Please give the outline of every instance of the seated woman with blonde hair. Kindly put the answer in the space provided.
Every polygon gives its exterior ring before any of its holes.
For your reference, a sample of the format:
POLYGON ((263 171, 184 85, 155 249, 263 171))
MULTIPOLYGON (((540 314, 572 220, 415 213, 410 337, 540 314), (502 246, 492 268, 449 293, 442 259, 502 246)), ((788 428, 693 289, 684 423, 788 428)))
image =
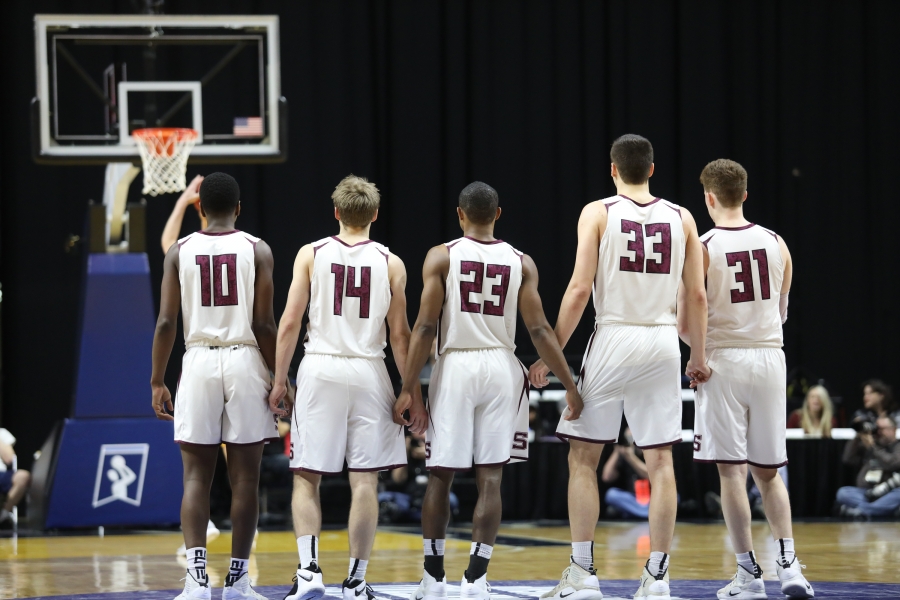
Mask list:
POLYGON ((802 428, 807 436, 819 438, 831 438, 831 428, 837 425, 833 415, 833 406, 828 391, 822 385, 816 385, 809 389, 806 396, 801 409, 796 410, 791 413, 787 422, 787 428, 802 428))

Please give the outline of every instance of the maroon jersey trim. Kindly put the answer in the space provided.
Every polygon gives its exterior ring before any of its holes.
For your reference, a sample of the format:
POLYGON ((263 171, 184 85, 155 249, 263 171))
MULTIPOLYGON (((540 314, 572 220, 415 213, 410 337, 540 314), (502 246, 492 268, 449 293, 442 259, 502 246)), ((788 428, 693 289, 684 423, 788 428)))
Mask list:
POLYGON ((608 203, 604 203, 605 208, 606 207, 608 213, 610 209, 610 208, 619 202, 620 202, 620 200, 616 200, 608 203))
POLYGON ((563 441, 575 440, 589 443, 598 444, 611 444, 616 443, 616 439, 600 440, 589 438, 575 436, 557 432, 555 434, 557 438, 561 439, 563 441))
POLYGON ((397 464, 385 466, 369 468, 348 468, 347 470, 351 472, 377 472, 389 470, 392 470, 396 468, 404 467, 408 466, 407 462, 402 464, 397 464))
POLYGON ((321 244, 317 246, 314 246, 313 250, 314 252, 314 257, 316 256, 317 250, 323 247, 328 243, 330 242, 326 241, 321 244))
POLYGON ((647 203, 640 203, 624 195, 619 194, 619 196, 628 200, 632 202, 636 205, 642 207, 649 206, 658 202, 662 199, 658 197, 647 203))
POLYGON ((445 245, 448 250, 448 251, 460 241, 458 240, 455 241, 447 244, 445 244, 445 245))
POLYGON ((243 238, 253 246, 254 250, 255 250, 257 243, 257 241, 255 241, 247 237, 243 238))
POLYGON ((198 233, 209 236, 221 236, 230 235, 234 233, 238 233, 241 231, 237 229, 225 232, 211 232, 203 230, 198 231, 198 233))
POLYGON ((385 257, 386 263, 389 263, 389 254, 387 253, 382 252, 380 249, 377 248, 375 249, 385 257))
POLYGON ((331 236, 331 238, 339 242, 345 246, 351 248, 362 245, 367 244, 372 242, 372 240, 364 240, 352 245, 347 243, 336 236, 331 236))
POLYGON ((756 225, 752 223, 739 227, 723 227, 717 226, 713 228, 723 230, 730 231, 739 231, 748 229, 756 225))
POLYGON ((672 206, 666 203, 663 205, 669 208, 678 213, 680 219, 683 219, 680 207, 678 207, 672 206))
POLYGON ((675 445, 683 442, 683 439, 678 439, 678 440, 656 444, 641 446, 635 443, 635 446, 643 450, 659 448, 669 446, 675 445))
POLYGON ((708 244, 715 235, 715 233, 705 240, 701 240, 702 244, 706 247, 708 248, 708 244))
POLYGON ((500 239, 496 239, 492 241, 485 241, 479 240, 469 236, 464 236, 464 238, 474 242, 479 243, 485 245, 490 245, 502 243, 504 242, 500 239))

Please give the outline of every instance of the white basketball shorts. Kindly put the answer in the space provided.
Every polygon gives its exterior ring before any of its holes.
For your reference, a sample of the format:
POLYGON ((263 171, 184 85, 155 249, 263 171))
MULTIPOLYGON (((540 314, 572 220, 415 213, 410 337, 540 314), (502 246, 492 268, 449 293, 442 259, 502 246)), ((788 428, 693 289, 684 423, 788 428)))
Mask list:
POLYGON ((430 383, 428 405, 430 420, 426 436, 426 466, 430 469, 453 470, 467 470, 476 467, 500 466, 511 461, 528 460, 528 387, 526 370, 510 350, 503 348, 486 349, 448 351, 439 358, 434 366, 430 383))
POLYGON ((383 360, 320 354, 306 354, 298 368, 296 401, 292 418, 291 449, 291 470, 324 474, 337 474, 342 471, 345 460, 350 471, 381 471, 408 465, 403 427, 392 422, 392 411, 395 397, 390 379, 383 360))
POLYGON ((639 448, 648 449, 672 445, 682 442, 681 424, 682 408, 680 377, 680 351, 676 329, 672 326, 598 325, 590 341, 584 359, 578 386, 585 406, 579 420, 565 421, 568 409, 564 411, 557 428, 557 436, 565 440, 576 440, 595 443, 616 443, 623 413, 639 448))
POLYGON ((182 372, 175 397, 174 428, 176 442, 201 445, 236 444, 252 444, 279 439, 276 416, 268 409, 268 394, 271 388, 269 371, 258 348, 250 345, 188 348, 183 358, 182 372))
POLYGON ((787 464, 786 443, 786 369, 784 353, 778 348, 722 348, 709 351, 708 363, 713 372, 710 379, 698 387, 695 402, 694 461, 739 464, 748 463, 761 468, 777 468, 787 464))

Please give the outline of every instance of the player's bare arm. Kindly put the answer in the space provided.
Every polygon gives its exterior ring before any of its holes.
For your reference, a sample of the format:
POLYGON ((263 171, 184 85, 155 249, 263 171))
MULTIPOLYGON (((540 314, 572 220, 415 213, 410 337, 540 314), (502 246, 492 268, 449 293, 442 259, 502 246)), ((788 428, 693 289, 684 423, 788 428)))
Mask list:
POLYGON ((684 267, 682 273, 682 284, 684 288, 684 311, 687 324, 687 331, 690 342, 691 352, 685 373, 692 381, 692 386, 709 380, 710 370, 706 363, 705 353, 708 313, 705 285, 704 249, 699 237, 694 219, 688 210, 682 208, 681 212, 686 242, 684 267))
MULTIPOLYGON (((591 295, 598 264, 598 250, 607 222, 607 209, 601 200, 587 204, 582 211, 578 225, 578 241, 574 271, 561 303, 555 329, 556 336, 561 348, 564 348, 578 324, 591 295)), ((549 382, 546 375, 553 370, 547 366, 543 360, 538 360, 530 369, 529 376, 531 383, 536 387, 545 387, 549 382)))
POLYGON ((412 330, 405 368, 403 387, 394 405, 394 421, 399 424, 409 425, 410 421, 404 418, 403 413, 408 409, 412 418, 412 408, 415 401, 421 402, 421 390, 419 375, 426 362, 437 332, 438 321, 443 305, 445 292, 444 287, 450 264, 449 252, 444 244, 432 248, 426 257, 423 267, 423 289, 418 317, 412 330))
POLYGON ((152 346, 152 372, 151 376, 152 406, 158 419, 171 421, 175 419, 171 414, 174 410, 171 394, 165 385, 164 380, 167 364, 175 341, 178 315, 180 310, 181 294, 179 275, 179 245, 172 245, 166 254, 160 300, 160 309, 152 346))
MULTIPOLYGON (((677 330, 679 337, 689 348, 691 344, 689 336, 686 302, 685 289, 683 281, 679 282, 676 306, 676 318, 677 330)), ((701 247, 703 254, 703 275, 705 280, 708 272, 709 264, 709 253, 707 248, 701 241, 701 247)))
MULTIPOLYGON (((269 398, 270 408, 275 412, 283 398, 288 405, 291 399, 286 397, 288 370, 298 342, 302 321, 310 299, 310 282, 315 253, 311 245, 306 245, 300 249, 294 263, 292 283, 289 292, 286 306, 278 328, 275 353, 275 376, 269 398)), ((286 403, 285 409, 290 409, 286 403)))
MULTIPOLYGON (((254 294, 254 303, 251 327, 262 355, 270 372, 274 372, 276 361, 276 345, 277 329, 275 321, 273 303, 274 291, 273 276, 274 260, 270 247, 261 239, 255 246, 254 253, 255 271, 254 294)), ((277 408, 272 411, 281 416, 285 415, 286 411, 277 408)))
MULTIPOLYGON (((411 333, 406 310, 407 306, 405 291, 407 276, 405 266, 402 260, 394 254, 390 254, 388 260, 388 272, 392 295, 386 318, 388 326, 390 344, 395 361, 402 379, 406 379, 405 373, 411 333)), ((409 408, 409 419, 410 429, 417 433, 424 432, 427 426, 427 415, 421 397, 421 388, 416 386, 417 398, 409 408)))
POLYGON ((788 314, 788 301, 789 293, 792 282, 792 271, 793 271, 791 255, 786 244, 783 239, 779 236, 778 241, 784 265, 784 269, 782 286, 780 291, 779 308, 782 324, 786 322, 788 314))
POLYGON ((522 283, 519 290, 518 307, 531 339, 542 360, 558 377, 566 390, 567 411, 563 418, 567 420, 577 420, 583 409, 583 402, 562 351, 556 335, 546 319, 538 289, 538 271, 530 256, 522 255, 522 283))
POLYGON ((188 206, 196 205, 199 201, 199 188, 204 178, 198 174, 188 185, 177 201, 175 206, 166 223, 161 236, 161 244, 163 252, 167 253, 171 246, 176 243, 179 237, 183 221, 183 218, 188 206))

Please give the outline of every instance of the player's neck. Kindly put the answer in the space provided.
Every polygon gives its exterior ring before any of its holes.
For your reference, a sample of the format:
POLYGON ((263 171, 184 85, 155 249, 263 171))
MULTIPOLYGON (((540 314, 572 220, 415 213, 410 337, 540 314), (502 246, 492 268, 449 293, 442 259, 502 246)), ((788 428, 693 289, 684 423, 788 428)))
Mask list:
POLYGON ((487 226, 483 225, 474 225, 470 224, 463 229, 464 236, 470 238, 480 241, 487 242, 495 241, 493 223, 487 226))
POLYGON ((341 221, 339 234, 337 236, 340 240, 352 245, 370 239, 369 235, 370 231, 371 223, 361 228, 348 227, 341 221))
POLYGON ((656 199, 649 191, 649 181, 643 184, 636 185, 628 184, 620 179, 616 179, 615 183, 618 195, 626 197, 638 203, 645 204, 656 199))
POLYGON ((225 218, 216 218, 207 216, 207 223, 203 230, 212 233, 235 231, 235 220, 233 217, 225 218))
POLYGON ((714 222, 717 227, 742 227, 749 224, 743 214, 742 207, 731 209, 720 208, 713 212, 711 216, 714 222))

